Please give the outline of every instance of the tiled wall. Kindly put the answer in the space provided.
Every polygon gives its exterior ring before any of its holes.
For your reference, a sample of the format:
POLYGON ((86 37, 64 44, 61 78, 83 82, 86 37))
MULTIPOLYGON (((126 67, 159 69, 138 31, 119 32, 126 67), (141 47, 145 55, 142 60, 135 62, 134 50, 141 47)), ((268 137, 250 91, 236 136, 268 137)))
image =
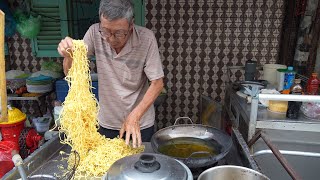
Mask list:
MULTIPOLYGON (((159 128, 171 125, 178 116, 188 116, 199 122, 199 112, 200 94, 207 95, 218 101, 223 102, 226 76, 226 69, 228 65, 244 65, 246 60, 252 58, 258 61, 260 64, 276 62, 278 55, 282 20, 284 11, 283 0, 190 0, 186 1, 178 0, 149 0, 146 4, 145 15, 146 13, 146 27, 153 30, 158 41, 161 56, 164 66, 166 87, 168 92, 168 96, 164 104, 157 108, 157 124, 159 128)), ((42 62, 49 58, 36 58, 32 55, 30 41, 17 35, 9 39, 10 54, 8 57, 12 69, 17 69, 28 70, 33 72, 39 70, 42 62)), ((11 7, 16 7, 18 3, 16 0, 12 0, 11 7)), ((95 66, 93 62, 90 66, 94 69, 95 66)), ((242 76, 240 73, 235 76, 242 76)), ((56 59, 58 62, 62 59, 56 59)))
POLYGON ((244 65, 246 60, 252 58, 256 60, 261 64, 268 63, 275 63, 278 57, 281 28, 283 17, 284 9, 282 0, 206 0, 202 1, 198 0, 187 1, 177 0, 172 1, 166 0, 149 0, 146 5, 146 27, 154 31, 159 45, 160 51, 164 66, 166 87, 168 91, 168 97, 163 105, 157 108, 158 113, 158 128, 172 125, 174 119, 180 116, 188 116, 199 122, 199 115, 200 93, 209 96, 216 100, 221 102, 224 97, 225 81, 227 79, 226 72, 227 66, 232 65, 244 65))

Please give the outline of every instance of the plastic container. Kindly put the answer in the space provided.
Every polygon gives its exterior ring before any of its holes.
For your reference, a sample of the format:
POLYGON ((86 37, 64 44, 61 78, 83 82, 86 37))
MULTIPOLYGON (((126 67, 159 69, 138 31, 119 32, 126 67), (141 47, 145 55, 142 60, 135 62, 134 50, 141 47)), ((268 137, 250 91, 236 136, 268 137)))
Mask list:
POLYGON ((48 117, 40 117, 32 119, 34 125, 37 132, 40 133, 44 133, 49 130, 52 118, 48 117))
MULTIPOLYGON (((69 87, 67 83, 67 81, 63 80, 58 80, 55 82, 55 86, 57 99, 58 100, 61 102, 64 102, 65 101, 65 97, 66 97, 68 93, 69 87)), ((93 85, 94 89, 92 89, 92 91, 95 95, 98 100, 99 100, 98 93, 98 81, 92 81, 92 87, 93 85)))
POLYGON ((275 101, 271 100, 269 101, 269 105, 268 109, 273 112, 282 113, 286 113, 288 108, 288 101, 275 101))
POLYGON ((17 123, 12 124, 0 125, 0 129, 2 136, 2 140, 6 141, 10 141, 18 143, 20 134, 23 129, 24 129, 25 125, 24 126, 25 120, 22 121, 17 123))
POLYGON ((318 74, 316 73, 312 73, 311 77, 309 79, 307 84, 306 93, 310 95, 316 95, 318 94, 318 90, 320 82, 320 80, 318 78, 318 74))
POLYGON ((282 91, 284 86, 284 81, 285 73, 287 69, 277 69, 276 75, 277 77, 277 83, 276 81, 277 89, 278 91, 282 91))
POLYGON ((276 75, 277 69, 286 69, 287 67, 286 65, 276 64, 265 64, 263 67, 263 79, 268 81, 270 85, 274 86, 275 88, 276 86, 277 79, 276 75))
POLYGON ((59 117, 62 111, 63 107, 61 106, 56 106, 55 105, 53 114, 54 116, 54 120, 57 126, 60 126, 60 122, 59 117))
POLYGON ((11 141, 16 143, 17 145, 18 143, 20 134, 23 129, 24 129, 25 125, 26 115, 23 113, 18 109, 13 107, 9 107, 8 110, 8 122, 4 122, 0 123, 0 131, 2 135, 2 140, 7 141, 11 141))
POLYGON ((295 78, 295 74, 296 74, 294 70, 293 72, 293 67, 291 66, 290 65, 285 73, 284 80, 284 85, 283 90, 290 90, 291 87, 294 83, 295 78))
MULTIPOLYGON (((302 104, 302 102, 294 101, 289 101, 288 104, 288 109, 286 115, 288 118, 293 119, 298 119, 299 115, 300 108, 302 104)), ((303 89, 300 83, 301 83, 301 79, 296 79, 295 78, 294 83, 290 89, 290 94, 300 95, 303 94, 303 89)))
POLYGON ((257 63, 256 61, 248 60, 247 60, 245 64, 245 72, 244 77, 245 75, 245 81, 251 81, 255 80, 256 69, 257 63))
POLYGON ((52 83, 45 85, 28 85, 28 84, 26 85, 27 89, 28 92, 33 93, 46 93, 52 91, 53 89, 52 83))

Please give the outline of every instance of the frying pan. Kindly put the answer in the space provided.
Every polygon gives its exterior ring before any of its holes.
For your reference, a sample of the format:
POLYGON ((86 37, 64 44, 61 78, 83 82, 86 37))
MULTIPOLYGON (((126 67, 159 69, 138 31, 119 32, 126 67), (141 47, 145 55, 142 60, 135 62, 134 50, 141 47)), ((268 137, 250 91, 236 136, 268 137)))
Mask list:
MULTIPOLYGON (((212 127, 199 124, 194 124, 189 117, 180 117, 176 119, 176 120, 173 126, 171 126, 161 129, 154 134, 151 139, 151 144, 154 151, 157 153, 163 154, 159 150, 160 147, 164 145, 169 141, 173 141, 178 138, 187 138, 198 139, 204 142, 211 148, 218 150, 217 155, 210 155, 209 153, 200 151, 201 152, 193 152, 189 157, 185 158, 173 157, 174 158, 181 161, 185 164, 190 168, 196 168, 208 166, 214 164, 226 156, 232 146, 232 140, 230 136, 224 132, 218 129, 212 127), (188 119, 192 124, 176 124, 181 119, 188 119), (195 155, 204 154, 208 154, 205 156, 198 157, 195 155)), ((194 141, 195 144, 199 141, 194 141)))

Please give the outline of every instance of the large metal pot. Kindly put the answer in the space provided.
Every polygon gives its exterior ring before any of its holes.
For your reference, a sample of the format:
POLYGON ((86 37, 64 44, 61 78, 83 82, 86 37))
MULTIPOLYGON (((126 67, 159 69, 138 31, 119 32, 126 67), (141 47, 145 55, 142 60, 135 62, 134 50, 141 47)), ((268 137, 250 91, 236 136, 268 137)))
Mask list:
POLYGON ((262 174, 261 173, 245 167, 228 165, 223 165, 225 166, 217 166, 206 170, 199 175, 198 180, 235 180, 233 179, 240 180, 270 180, 268 177, 262 174))
POLYGON ((175 144, 176 143, 178 144, 179 139, 184 138, 188 138, 192 140, 194 144, 201 143, 211 149, 215 149, 218 153, 213 155, 206 152, 201 151, 197 152, 193 152, 189 157, 183 158, 175 156, 170 156, 178 160, 179 160, 185 164, 190 168, 196 168, 208 166, 214 164, 225 156, 229 151, 232 146, 232 141, 231 137, 222 131, 218 129, 208 126, 197 124, 177 124, 178 120, 183 118, 187 118, 192 123, 192 119, 185 117, 181 117, 175 120, 174 125, 166 128, 161 129, 154 134, 151 139, 151 144, 154 151, 161 154, 170 155, 165 153, 160 152, 159 149, 169 143, 175 144), (204 155, 199 157, 200 154, 204 155))
POLYGON ((187 166, 175 159, 160 154, 146 153, 140 153, 142 154, 131 155, 118 160, 111 166, 106 174, 102 179, 105 180, 159 180, 157 179, 166 180, 194 180, 190 170, 187 166))

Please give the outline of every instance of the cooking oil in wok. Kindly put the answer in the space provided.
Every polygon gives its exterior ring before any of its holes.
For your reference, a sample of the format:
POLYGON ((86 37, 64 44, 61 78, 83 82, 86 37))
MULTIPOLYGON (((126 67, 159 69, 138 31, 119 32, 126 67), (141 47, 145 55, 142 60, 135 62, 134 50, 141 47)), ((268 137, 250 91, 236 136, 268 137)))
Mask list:
POLYGON ((181 138, 175 138, 170 140, 166 143, 160 146, 159 145, 158 151, 163 154, 173 157, 182 158, 189 158, 187 157, 197 158, 213 156, 219 154, 220 149, 220 145, 216 142, 212 140, 204 140, 196 138, 188 137, 185 137, 181 138), (191 154, 197 152, 206 152, 204 153, 198 153, 194 154, 191 156, 191 154))

